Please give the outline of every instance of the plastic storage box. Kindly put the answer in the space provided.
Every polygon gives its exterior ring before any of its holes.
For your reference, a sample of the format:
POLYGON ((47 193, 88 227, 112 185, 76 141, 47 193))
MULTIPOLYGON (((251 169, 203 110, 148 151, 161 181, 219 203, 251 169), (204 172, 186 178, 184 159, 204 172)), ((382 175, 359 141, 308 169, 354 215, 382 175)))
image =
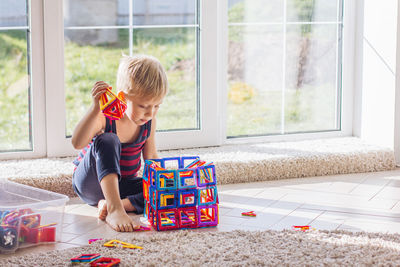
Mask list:
POLYGON ((15 251, 16 249, 60 240, 62 230, 63 216, 65 205, 69 198, 64 195, 32 187, 7 181, 0 181, 0 253, 10 253, 15 251))

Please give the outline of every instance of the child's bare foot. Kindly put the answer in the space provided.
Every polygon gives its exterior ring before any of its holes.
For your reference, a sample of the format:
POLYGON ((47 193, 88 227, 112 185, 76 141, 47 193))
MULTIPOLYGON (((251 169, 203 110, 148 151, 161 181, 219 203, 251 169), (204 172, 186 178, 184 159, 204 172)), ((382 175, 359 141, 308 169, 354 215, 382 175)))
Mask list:
POLYGON ((106 219, 107 213, 107 208, 106 201, 107 200, 103 199, 98 202, 98 218, 104 221, 106 219))
POLYGON ((113 211, 109 210, 105 220, 114 230, 121 232, 131 232, 140 227, 141 226, 137 224, 129 217, 124 209, 117 209, 113 211))

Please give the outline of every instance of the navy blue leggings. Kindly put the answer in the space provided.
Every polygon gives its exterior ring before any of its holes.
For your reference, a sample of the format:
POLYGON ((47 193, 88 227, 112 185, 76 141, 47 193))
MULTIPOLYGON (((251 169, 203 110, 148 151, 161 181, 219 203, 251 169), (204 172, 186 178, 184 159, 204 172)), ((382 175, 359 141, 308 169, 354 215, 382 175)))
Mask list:
POLYGON ((121 199, 128 198, 136 210, 135 213, 139 214, 143 213, 144 205, 142 177, 126 178, 121 179, 120 170, 121 144, 117 135, 113 133, 103 133, 97 137, 74 172, 72 182, 73 188, 79 197, 88 204, 96 207, 100 199, 105 199, 99 182, 107 175, 111 173, 115 173, 118 175, 119 185, 119 190, 121 199))

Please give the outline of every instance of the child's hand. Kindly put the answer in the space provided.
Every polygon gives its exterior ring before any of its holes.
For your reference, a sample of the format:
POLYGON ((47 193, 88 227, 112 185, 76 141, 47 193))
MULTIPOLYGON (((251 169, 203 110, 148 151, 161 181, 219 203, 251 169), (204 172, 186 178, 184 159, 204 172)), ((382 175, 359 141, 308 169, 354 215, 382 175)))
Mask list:
POLYGON ((99 82, 96 82, 91 91, 93 102, 94 108, 99 110, 100 109, 100 105, 99 101, 102 94, 106 92, 109 87, 111 90, 111 86, 108 84, 102 81, 97 81, 99 82))

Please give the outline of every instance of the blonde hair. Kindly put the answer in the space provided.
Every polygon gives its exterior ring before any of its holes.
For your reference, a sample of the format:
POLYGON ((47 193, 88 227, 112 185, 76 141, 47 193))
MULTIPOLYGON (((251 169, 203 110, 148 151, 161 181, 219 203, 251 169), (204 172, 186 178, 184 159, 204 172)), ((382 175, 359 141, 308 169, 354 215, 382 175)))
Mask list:
POLYGON ((116 86, 118 91, 122 91, 129 95, 142 97, 161 98, 167 94, 168 90, 168 83, 165 71, 160 62, 155 57, 144 55, 138 55, 134 56, 123 56, 118 69, 116 86))

